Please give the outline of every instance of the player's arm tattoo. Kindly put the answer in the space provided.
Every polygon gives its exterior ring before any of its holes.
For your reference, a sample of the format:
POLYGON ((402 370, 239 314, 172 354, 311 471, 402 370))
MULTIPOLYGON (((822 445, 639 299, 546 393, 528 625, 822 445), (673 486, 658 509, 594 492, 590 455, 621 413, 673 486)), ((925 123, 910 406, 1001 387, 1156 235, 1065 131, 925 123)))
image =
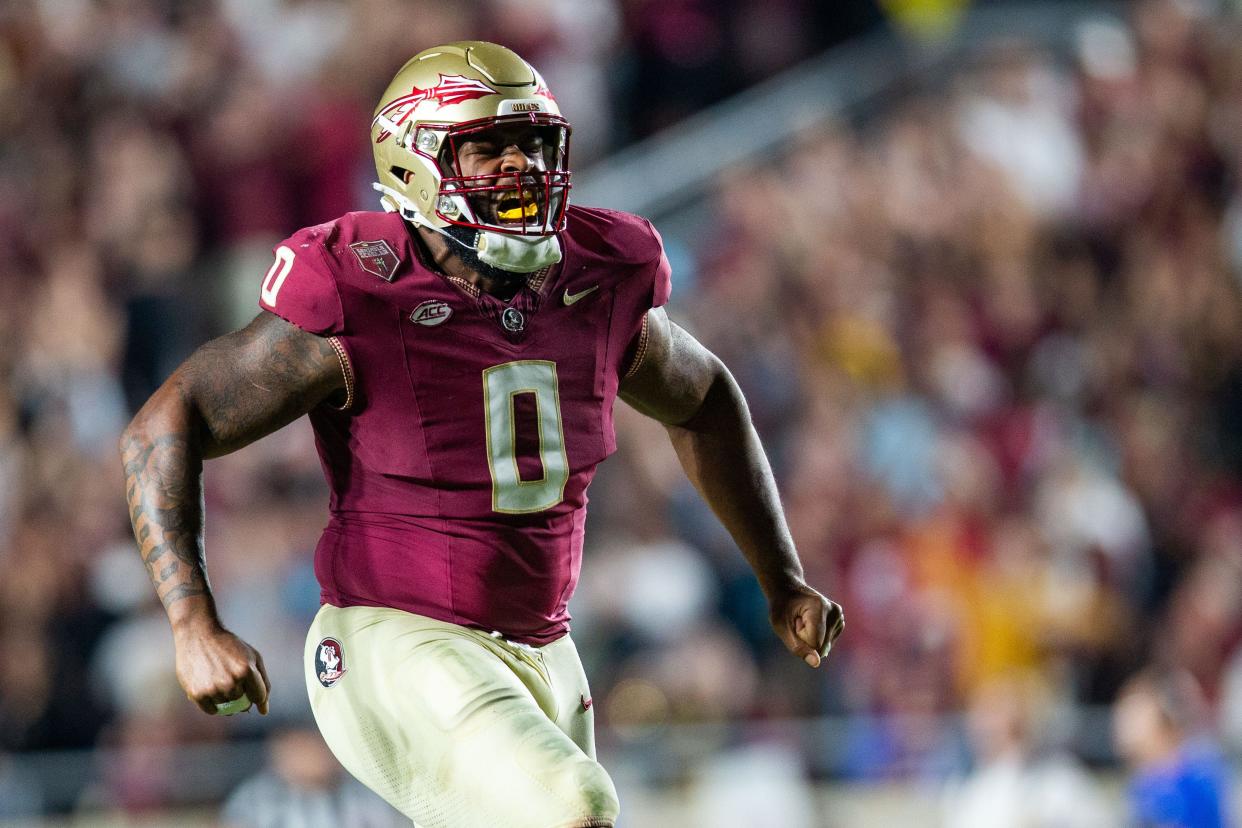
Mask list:
POLYGON ((201 492, 196 484, 201 470, 201 459, 196 463, 192 457, 185 434, 165 434, 149 440, 126 431, 121 445, 130 518, 143 562, 163 604, 167 607, 183 598, 206 594, 207 588, 201 543, 202 507, 201 492))
POLYGON ((633 375, 621 381, 620 396, 633 408, 665 424, 683 469, 742 550, 768 596, 777 589, 802 581, 803 571, 783 514, 775 481, 740 388, 723 363, 686 331, 670 321, 662 308, 648 313, 646 353, 633 375))
POLYGON ((274 431, 346 388, 341 359, 329 340, 303 331, 265 311, 245 328, 208 343, 193 354, 148 401, 125 430, 120 443, 131 524, 143 561, 159 596, 174 623, 188 611, 174 606, 188 602, 214 616, 204 560, 202 473, 203 459, 231 452, 274 431))

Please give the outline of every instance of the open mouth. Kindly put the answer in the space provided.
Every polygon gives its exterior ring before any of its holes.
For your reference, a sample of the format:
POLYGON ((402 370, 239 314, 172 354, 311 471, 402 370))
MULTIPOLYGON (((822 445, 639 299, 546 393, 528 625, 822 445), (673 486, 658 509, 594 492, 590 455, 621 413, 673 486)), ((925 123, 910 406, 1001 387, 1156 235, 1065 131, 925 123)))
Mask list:
POLYGON ((524 188, 520 196, 516 193, 504 196, 495 203, 495 212, 498 223, 505 224, 526 224, 538 217, 540 210, 539 202, 535 192, 524 188))

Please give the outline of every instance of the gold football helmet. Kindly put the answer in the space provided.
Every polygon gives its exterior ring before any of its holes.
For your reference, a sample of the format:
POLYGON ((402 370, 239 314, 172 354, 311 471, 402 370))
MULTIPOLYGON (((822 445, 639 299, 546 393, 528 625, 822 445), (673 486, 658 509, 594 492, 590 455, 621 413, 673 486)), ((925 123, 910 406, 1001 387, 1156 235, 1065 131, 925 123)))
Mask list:
POLYGON ((537 70, 508 48, 481 41, 460 41, 430 48, 414 56, 402 67, 383 94, 371 125, 372 147, 379 180, 375 187, 386 210, 401 212, 407 220, 441 231, 450 224, 479 230, 479 250, 486 248, 489 235, 494 250, 508 243, 504 237, 529 237, 527 243, 551 236, 564 225, 570 182, 568 163, 570 128, 537 70), (542 140, 543 169, 464 176, 458 156, 459 146, 486 131, 515 124, 534 126, 542 140))

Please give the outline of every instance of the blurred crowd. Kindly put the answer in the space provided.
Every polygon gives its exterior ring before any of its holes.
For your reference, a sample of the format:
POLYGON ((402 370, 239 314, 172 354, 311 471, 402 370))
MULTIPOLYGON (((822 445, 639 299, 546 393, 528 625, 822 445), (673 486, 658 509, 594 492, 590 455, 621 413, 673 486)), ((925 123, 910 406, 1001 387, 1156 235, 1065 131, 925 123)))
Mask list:
MULTIPOLYGON (((600 506, 668 516, 625 540, 586 573, 588 590, 637 555, 631 589, 610 593, 646 640, 667 642, 596 666, 596 674, 619 675, 623 716, 679 718, 847 713, 850 729, 828 764, 850 779, 950 778, 994 751, 997 728, 961 728, 947 713, 978 709, 977 721, 1017 718, 1022 739, 1000 732, 1012 753, 1045 756, 1073 747, 1100 759, 1110 754, 1108 718, 1092 732, 1074 712, 1114 702, 1128 678, 1144 668, 1177 677, 1203 698, 1202 717, 1178 725, 1188 746, 1206 732, 1242 747, 1242 134, 1242 26, 1236 16, 1212 14, 1204 3, 1144 2, 1123 21, 1108 17, 1080 26, 1064 51, 998 39, 944 78, 914 78, 894 104, 830 128, 809 130, 782 158, 757 169, 729 169, 705 208, 706 224, 682 251, 674 290, 681 316, 738 374, 781 480, 792 529, 811 577, 846 607, 848 627, 826 682, 806 675, 769 644, 760 598, 738 557, 682 481, 655 428, 629 424, 648 439, 623 442, 632 476, 600 506), (725 614, 728 628, 692 620, 670 633, 668 615, 686 611, 688 595, 725 614), (675 598, 669 563, 708 569, 675 598)), ((1140 766, 1152 760, 1127 749, 1118 720, 1116 749, 1140 766)))
MULTIPOLYGON (((619 411, 620 451, 597 478, 573 629, 598 701, 601 744, 615 755, 624 798, 626 754, 667 726, 745 720, 762 743, 766 724, 832 714, 848 724, 832 738, 738 761, 731 785, 758 766, 852 779, 950 779, 946 822, 973 812, 1008 768, 1057 766, 1038 779, 1073 798, 1084 729, 1074 713, 1165 684, 1125 682, 1141 669, 1172 677, 1195 715, 1155 718, 1176 724, 1170 754, 1135 705, 1117 712, 1118 752, 1140 769, 1196 743, 1213 768, 1207 732, 1242 748, 1242 68, 1242 20, 1185 1, 1147 0, 1127 18, 1082 26, 1067 53, 996 41, 943 78, 914 78, 892 103, 831 127, 808 129, 779 159, 724 174, 707 198, 701 233, 665 236, 675 268, 673 314, 722 357, 740 380, 774 464, 809 580, 846 607, 848 630, 824 670, 814 672, 780 650, 745 562, 685 481, 658 425, 619 411)), ((816 51, 842 34, 812 0, 496 0, 444 3, 416 0, 11 0, 0 9, 0 657, 0 816, 41 809, 40 782, 4 756, 53 749, 109 749, 79 802, 139 812, 189 800, 170 749, 270 736, 277 783, 256 782, 236 796, 263 798, 293 777, 313 788, 331 776, 299 739, 310 718, 301 679, 302 638, 319 601, 309 557, 325 519, 326 495, 305 421, 206 468, 208 565, 225 622, 263 652, 275 689, 269 718, 209 719, 184 701, 172 673, 171 635, 130 538, 115 440, 130 414, 195 345, 250 318, 273 241, 351 209, 374 209, 365 128, 375 98, 408 54, 430 43, 477 36, 510 44, 540 68, 573 124, 576 169, 816 51)), ((685 782, 686 754, 632 772, 685 782)), ((734 755, 728 738, 702 730, 699 754, 734 755)))

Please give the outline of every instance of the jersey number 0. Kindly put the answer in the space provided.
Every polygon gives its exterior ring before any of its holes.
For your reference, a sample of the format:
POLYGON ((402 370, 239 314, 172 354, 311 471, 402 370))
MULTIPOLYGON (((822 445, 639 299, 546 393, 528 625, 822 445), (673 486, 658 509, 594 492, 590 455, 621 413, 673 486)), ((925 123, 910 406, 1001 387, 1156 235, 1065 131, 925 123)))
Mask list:
POLYGON ((521 360, 502 364, 483 370, 487 452, 492 481, 492 509, 502 513, 528 513, 546 510, 561 502, 570 472, 565 450, 555 362, 540 360, 521 360), (531 393, 535 397, 539 455, 544 475, 539 479, 524 480, 520 477, 516 447, 516 430, 515 395, 531 393))

